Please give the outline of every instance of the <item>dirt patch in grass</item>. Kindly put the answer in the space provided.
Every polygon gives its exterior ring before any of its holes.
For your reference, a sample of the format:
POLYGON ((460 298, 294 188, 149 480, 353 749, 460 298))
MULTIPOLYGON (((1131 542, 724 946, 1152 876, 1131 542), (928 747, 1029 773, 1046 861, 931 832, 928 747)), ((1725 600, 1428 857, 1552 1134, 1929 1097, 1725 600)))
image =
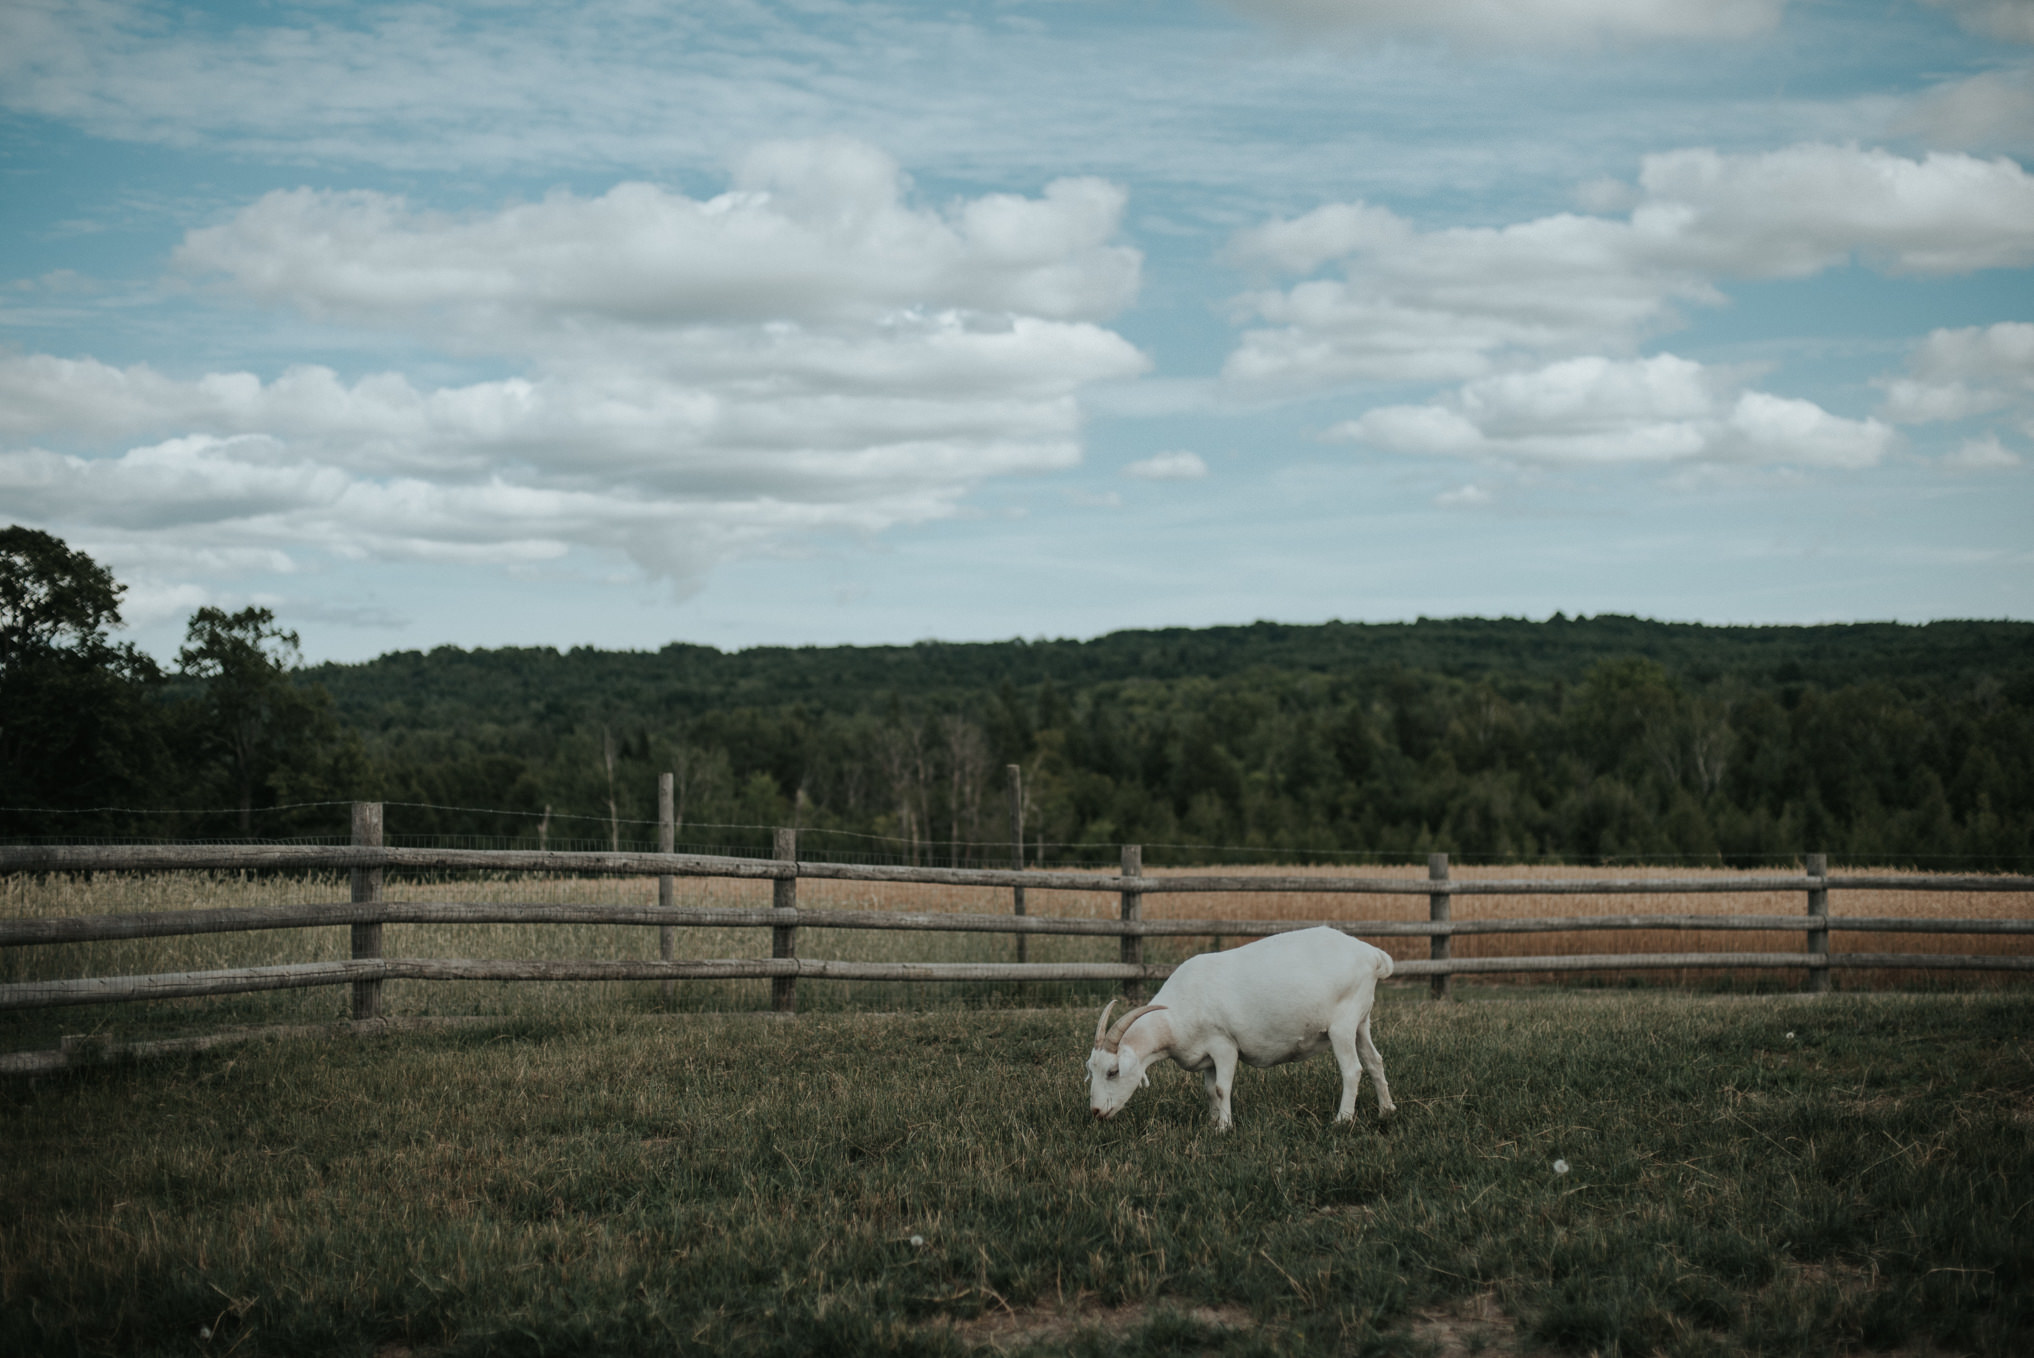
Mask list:
POLYGON ((1416 1342, 1429 1347, 1434 1358, 1469 1358, 1484 1354, 1492 1358, 1536 1358, 1556 1352, 1524 1341, 1518 1333, 1516 1321, 1502 1309, 1494 1292, 1487 1290, 1442 1306, 1419 1311, 1409 1331, 1416 1342))
POLYGON ((1830 1285, 1846 1293, 1863 1293, 1876 1285, 1877 1276, 1875 1271, 1866 1267, 1840 1262, 1811 1263, 1792 1264, 1788 1271, 1802 1283, 1812 1285, 1830 1285))
POLYGON ((1083 1298, 1069 1304, 1043 1303, 1017 1307, 998 1305, 972 1319, 946 1322, 960 1341, 972 1348, 985 1348, 999 1352, 1015 1352, 1041 1345, 1064 1345, 1081 1333, 1097 1332, 1114 1338, 1142 1328, 1163 1310, 1204 1329, 1218 1331, 1247 1331, 1257 1324, 1247 1310, 1239 1306, 1198 1306, 1179 1301, 1140 1302, 1108 1307, 1083 1298))

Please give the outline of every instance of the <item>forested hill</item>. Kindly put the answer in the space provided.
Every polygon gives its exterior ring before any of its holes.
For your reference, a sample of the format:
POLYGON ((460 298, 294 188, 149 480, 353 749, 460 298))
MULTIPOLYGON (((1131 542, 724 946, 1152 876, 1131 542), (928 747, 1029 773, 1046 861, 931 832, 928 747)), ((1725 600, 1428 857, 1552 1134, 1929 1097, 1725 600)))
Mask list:
POLYGON ((2034 623, 1973 621, 1750 627, 1663 623, 1616 615, 1569 619, 1558 616, 1545 622, 1508 619, 1422 619, 1414 623, 1290 625, 1262 622, 1245 626, 1124 631, 1086 641, 924 642, 909 646, 761 647, 731 653, 677 642, 653 652, 518 648, 395 652, 361 664, 324 664, 301 674, 332 693, 343 721, 370 730, 455 729, 538 718, 571 722, 627 713, 635 718, 682 717, 731 708, 800 705, 819 711, 850 712, 890 702, 954 701, 1009 685, 1025 691, 1048 681, 1063 691, 1127 680, 1221 679, 1255 669, 1347 675, 1410 671, 1488 683, 1509 693, 1580 682, 1600 660, 1637 657, 1655 662, 1677 683, 1699 686, 1730 677, 1756 688, 1796 683, 1831 688, 1864 682, 1933 686, 1988 675, 2001 684, 2034 683, 2034 623))
POLYGON ((1008 863, 1010 767, 1020 767, 1029 853, 1050 862, 1112 861, 1117 844, 1143 844, 1159 863, 1425 854, 1771 861, 1824 850, 1852 861, 2034 866, 2034 622, 1714 627, 1607 617, 1124 631, 1091 640, 723 651, 675 643, 653 652, 440 649, 299 669, 296 633, 266 608, 197 610, 173 673, 111 635, 121 588, 105 568, 46 532, 0 527, 0 838, 329 836, 345 832, 347 801, 384 801, 395 842, 648 843, 656 824, 658 778, 672 774, 680 840, 691 848, 767 853, 775 826, 798 827, 802 853, 1008 863))
POLYGON ((1021 764, 1033 849, 1052 861, 1108 861, 1117 843, 1145 844, 1153 863, 1360 853, 1775 861, 1817 848, 1854 860, 2020 868, 2034 860, 2034 623, 1711 628, 1607 616, 1539 622, 1471 619, 1124 632, 1090 640, 718 651, 677 644, 656 652, 526 649, 413 652, 298 675, 327 691, 350 742, 325 776, 275 784, 278 801, 359 787, 396 804, 404 834, 624 839, 654 815, 657 774, 675 774, 682 841, 763 851, 771 825, 801 825, 812 853, 875 852, 946 862, 1007 861, 1006 765, 1021 764))
POLYGON ((1118 844, 1144 844, 1151 863, 1335 860, 1354 854, 1781 862, 1815 849, 1853 860, 2021 869, 2034 864, 2034 622, 1715 627, 1604 617, 1124 631, 1091 640, 723 651, 678 643, 653 652, 440 649, 299 669, 288 623, 263 609, 197 611, 174 675, 108 638, 119 591, 104 569, 49 536, 16 527, 9 557, 25 605, 0 640, 0 837, 289 837, 344 833, 347 800, 385 801, 395 841, 618 846, 652 842, 659 775, 672 773, 680 842, 696 850, 768 852, 772 826, 798 826, 802 851, 958 863, 1008 862, 1008 767, 1019 766, 1033 861, 1112 862, 1118 844))

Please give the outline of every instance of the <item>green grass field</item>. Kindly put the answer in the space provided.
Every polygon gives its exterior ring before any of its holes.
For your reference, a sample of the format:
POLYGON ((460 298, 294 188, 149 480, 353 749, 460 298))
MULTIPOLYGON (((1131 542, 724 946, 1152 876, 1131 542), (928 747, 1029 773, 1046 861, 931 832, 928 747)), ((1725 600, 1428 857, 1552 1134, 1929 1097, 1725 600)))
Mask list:
POLYGON ((1401 1116, 1380 1130, 1367 1087, 1356 1126, 1330 1125, 1338 1076, 1326 1059, 1239 1077, 1234 1134, 1207 1131, 1197 1078, 1166 1067, 1114 1123, 1092 1123, 1079 1068, 1094 1015, 1085 1008, 766 1016, 555 1014, 454 1031, 263 1041, 207 1054, 8 1081, 0 1094, 0 1353, 352 1354, 1026 1352, 1495 1354, 1539 1350, 1617 1354, 2026 1353, 2034 1339, 2034 996, 2012 993, 1729 998, 1643 992, 1493 997, 1436 1006, 1408 988, 1387 994, 1376 1023, 1401 1116))

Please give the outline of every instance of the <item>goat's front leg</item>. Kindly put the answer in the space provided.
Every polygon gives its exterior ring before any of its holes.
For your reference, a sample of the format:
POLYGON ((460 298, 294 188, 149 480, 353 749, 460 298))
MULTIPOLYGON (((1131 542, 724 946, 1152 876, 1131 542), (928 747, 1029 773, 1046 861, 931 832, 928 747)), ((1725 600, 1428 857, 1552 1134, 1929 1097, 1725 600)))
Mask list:
POLYGON ((1211 1053, 1212 1064, 1204 1073, 1204 1086, 1208 1100, 1212 1123, 1217 1131, 1227 1131, 1233 1126, 1231 1098, 1238 1055, 1234 1049, 1219 1048, 1211 1053))

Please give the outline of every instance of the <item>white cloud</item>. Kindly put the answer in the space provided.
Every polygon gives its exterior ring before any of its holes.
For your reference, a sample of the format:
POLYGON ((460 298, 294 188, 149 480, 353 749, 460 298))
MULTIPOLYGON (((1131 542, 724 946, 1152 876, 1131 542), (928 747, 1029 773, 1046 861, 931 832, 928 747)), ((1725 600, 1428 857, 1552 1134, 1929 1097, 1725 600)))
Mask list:
POLYGON ((1936 152, 1916 160, 1879 149, 1805 144, 1759 155, 1726 155, 1708 150, 1684 150, 1645 157, 1639 182, 1645 197, 1630 217, 1633 230, 1667 261, 1739 277, 1803 277, 1856 258, 1889 273, 1943 275, 2034 264, 2034 178, 2011 159, 1936 152))
POLYGON ((268 195, 219 225, 190 232, 177 256, 184 266, 262 304, 383 327, 414 343, 493 353, 526 368, 516 377, 436 387, 390 371, 347 380, 325 366, 173 377, 153 368, 41 355, 1 358, 0 477, 11 499, 40 518, 104 532, 163 533, 196 551, 217 542, 366 556, 504 563, 552 560, 577 547, 624 550, 644 571, 690 589, 715 562, 821 528, 866 533, 947 514, 984 477, 1068 467, 1080 458, 1078 393, 1087 383, 1132 377, 1149 365, 1131 344, 1099 322, 1134 296, 1141 257, 1112 241, 1124 203, 1121 190, 1096 180, 1059 180, 1034 199, 994 193, 938 210, 910 205, 896 164, 867 146, 832 141, 765 146, 745 160, 729 193, 703 201, 642 183, 461 218, 420 212, 385 194, 296 192, 268 195), (119 457, 87 457, 91 443, 143 439, 119 457))
POLYGON ((2010 402, 2006 394, 1995 390, 1971 387, 1960 381, 1923 381, 1910 378, 1889 378, 1880 383, 1888 393, 1881 409, 1886 418, 1895 423, 1910 424, 1960 420, 2000 409, 2010 402))
POLYGON ((1922 0, 1931 6, 1949 9, 1961 25, 1973 31, 2012 41, 2034 43, 2034 0, 1922 0))
POLYGON ((1664 323, 1671 300, 1713 298, 1710 288, 1689 270, 1669 269, 1637 256, 1628 224, 1566 214, 1502 228, 1454 228, 1421 233, 1373 208, 1356 219, 1330 207, 1238 239, 1235 252, 1273 260, 1302 258, 1293 237, 1310 237, 1308 254, 1346 257, 1344 278, 1308 280, 1284 291, 1259 292, 1239 299, 1238 309, 1276 327, 1247 331, 1225 364, 1224 376, 1245 381, 1308 384, 1360 379, 1384 381, 1457 380, 1489 371, 1504 351, 1557 352, 1630 344, 1637 335, 1664 323), (1337 239, 1337 217, 1352 228, 1337 239))
POLYGON ((1935 330, 1928 335, 1913 357, 1911 369, 1925 381, 1956 380, 1992 383, 2034 396, 2034 323, 2004 322, 1985 327, 1935 330))
POLYGON ((1887 418, 1904 424, 1963 419, 2017 405, 2034 408, 2034 323, 2004 322, 1989 326, 1934 330, 1918 345, 1908 361, 1907 375, 1879 381, 1888 394, 1883 408, 1887 418))
POLYGON ((1285 273, 1306 274, 1333 259, 1360 253, 1380 253, 1406 247, 1417 238, 1413 227, 1390 210, 1358 202, 1326 204, 1294 219, 1273 221, 1237 232, 1229 247, 1232 258, 1244 263, 1265 263, 1285 273))
POLYGON ((1156 481, 1191 480, 1207 477, 1208 467, 1204 460, 1193 451, 1177 450, 1157 454, 1149 458, 1131 463, 1123 468, 1125 474, 1142 479, 1156 481))
MULTIPOLYGON (((780 111, 787 95, 782 67, 738 50, 699 19, 681 12, 591 0, 571 16, 602 35, 591 58, 566 40, 571 31, 532 12, 515 25, 477 21, 444 6, 370 3, 351 7, 299 6, 224 22, 200 9, 108 0, 12 0, 0 9, 0 95, 14 110, 73 123, 96 135, 186 146, 223 135, 250 149, 331 155, 381 148, 405 165, 553 158, 589 130, 638 129, 644 121, 726 105, 742 77, 760 77, 780 111), (656 57, 689 59, 694 98, 680 102, 656 70, 656 57)), ((780 23, 760 36, 796 49, 798 34, 780 23)))
POLYGON ((1482 377, 1429 404, 1380 407, 1330 429, 1329 436, 1382 451, 1512 463, 1609 466, 1620 465, 1763 464, 1852 469, 1876 464, 1897 440, 1893 429, 1875 419, 1851 420, 1831 414, 1813 403, 1740 388, 1730 375, 1667 353, 1650 358, 1624 361, 1595 356, 1565 360, 1537 369, 1482 377))
POLYGON ((1469 483, 1437 494, 1433 501, 1440 508, 1476 508, 1490 504, 1494 498, 1491 492, 1476 483, 1469 483))
POLYGON ((1988 71, 1944 83, 1926 92, 1902 111, 1895 123, 1896 131, 1920 137, 1931 145, 1961 149, 1998 149, 2024 151, 2034 146, 2034 71, 2023 68, 1988 71))
POLYGON ((904 203, 905 180, 894 160, 858 142, 834 141, 767 144, 744 159, 730 191, 703 202, 651 184, 627 182, 592 200, 564 193, 483 216, 463 218, 413 211, 402 198, 371 192, 272 192, 222 225, 191 232, 176 254, 183 268, 223 277, 249 296, 319 314, 410 324, 428 316, 450 320, 477 341, 593 320, 653 327, 780 321, 868 320, 906 307, 949 308, 1070 320, 1111 316, 1135 296, 1141 260, 1137 250, 1113 243, 1126 197, 1121 189, 1097 179, 1062 179, 1035 199, 997 194, 971 200, 944 214, 904 203))
MULTIPOLYGON (((1910 354, 1905 373, 1874 379, 1886 394, 1881 411, 1889 421, 1909 424, 1960 421, 1993 414, 2018 423, 2023 432, 2034 437, 2034 323, 2004 322, 1989 326, 1937 329, 1925 337, 1910 354)), ((1965 439, 1941 460, 1945 466, 1959 470, 1993 470, 2019 465, 2021 457, 2001 442, 1995 429, 1965 439)))
MULTIPOLYGON (((1166 204, 1165 216, 1197 234, 1253 202, 1287 203, 1295 185, 1341 183, 1355 164, 1378 195, 1505 191, 1531 179, 1582 180, 1644 148, 1689 135, 1688 69, 1677 46, 1620 53, 1616 62, 1562 63, 1549 99, 1546 62, 1486 61, 1471 79, 1443 48, 1392 43, 1344 54, 1252 33, 1212 6, 795 4, 649 5, 637 0, 587 0, 569 7, 417 5, 406 0, 243 6, 226 22, 202 6, 167 6, 156 0, 12 0, 0 6, 0 107, 102 139, 223 153, 244 164, 352 166, 351 181, 385 188, 387 175, 442 170, 447 192, 494 191, 486 176, 508 170, 519 185, 712 173, 740 148, 768 138, 849 135, 886 148, 922 173, 1028 188, 1069 166, 1136 184, 1214 190, 1166 204), (1618 117, 1602 117, 1602 98, 1617 100, 1618 117)), ((1851 93, 1802 79, 1798 91, 1701 120, 1702 136, 1728 140, 1842 136, 1880 127, 1884 114, 1859 122, 1851 93)), ((1740 87, 1727 62, 1700 83, 1740 87)))
POLYGON ((1333 33, 1438 36, 1472 47, 1566 48, 1592 46, 1604 42, 1687 39, 1741 39, 1772 30, 1779 18, 1785 0, 1226 0, 1232 9, 1310 34, 1333 33))
POLYGON ((1983 437, 1965 440, 1958 448, 1943 459, 1946 466, 1957 470, 1974 471, 1999 470, 2020 466, 2023 460, 2019 454, 2005 447, 1995 433, 1989 433, 1983 437))
MULTIPOLYGON (((121 611, 124 624, 129 627, 140 628, 152 627, 185 617, 196 609, 214 601, 203 586, 188 582, 162 582, 146 576, 137 578, 123 574, 127 589, 121 600, 121 611)), ((97 557, 105 555, 103 550, 90 543, 83 545, 97 557)))
POLYGON ((61 517, 68 506, 91 505, 90 521, 109 527, 146 531, 183 524, 262 519, 308 507, 331 505, 345 493, 348 479, 338 470, 290 457, 281 444, 262 435, 223 440, 207 436, 184 437, 132 450, 117 459, 81 459, 38 449, 0 455, 0 486, 17 510, 42 518, 61 517))
POLYGON ((1699 148, 1648 156, 1643 161, 1636 204, 1624 219, 1563 213, 1507 226, 1421 230, 1386 210, 1363 204, 1334 204, 1237 234, 1231 250, 1237 260, 1295 272, 1339 259, 1343 277, 1308 279, 1286 289, 1258 291, 1237 299, 1237 314, 1269 324, 1245 332, 1223 369, 1234 380, 1304 386, 1349 381, 1461 380, 1487 373, 1518 357, 1633 351, 1642 339, 1673 324, 1675 304, 1719 302, 1718 280, 1806 276, 1856 259, 1890 273, 1945 274, 2034 264, 2034 179, 2012 160, 1939 153, 1913 160, 1880 150, 1809 144, 1757 155, 1727 155, 1699 148))

